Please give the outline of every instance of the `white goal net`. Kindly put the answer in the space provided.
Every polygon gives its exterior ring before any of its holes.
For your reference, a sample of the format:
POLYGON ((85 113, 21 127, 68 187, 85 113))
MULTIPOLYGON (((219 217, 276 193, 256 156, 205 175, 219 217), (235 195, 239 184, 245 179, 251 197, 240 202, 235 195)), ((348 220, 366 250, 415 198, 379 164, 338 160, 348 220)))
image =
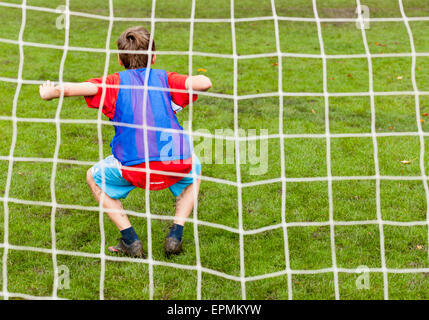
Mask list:
MULTIPOLYGON (((338 273, 358 274, 360 270, 337 267, 335 226, 372 225, 378 226, 381 262, 379 268, 368 268, 368 272, 381 274, 383 279, 384 298, 389 299, 389 274, 412 273, 429 273, 429 268, 411 268, 391 269, 386 265, 384 227, 389 225, 407 227, 418 226, 429 227, 429 211, 426 220, 401 222, 384 220, 381 213, 381 200, 380 183, 384 180, 399 180, 422 181, 426 198, 426 206, 429 210, 429 192, 425 164, 425 139, 429 134, 422 129, 420 100, 422 96, 429 96, 429 92, 420 91, 416 79, 417 57, 429 57, 429 53, 416 52, 410 21, 429 21, 429 17, 407 17, 402 0, 398 0, 402 17, 380 18, 366 18, 362 13, 360 0, 356 0, 357 18, 323 18, 319 16, 316 0, 312 0, 314 16, 310 18, 279 16, 276 9, 276 0, 271 0, 272 15, 252 18, 236 18, 234 0, 230 2, 230 19, 215 19, 195 18, 196 0, 192 1, 190 19, 156 18, 156 0, 153 0, 151 18, 134 18, 118 17, 114 15, 113 0, 108 0, 111 13, 107 16, 71 11, 67 0, 63 13, 53 8, 33 6, 23 0, 21 4, 0 2, 0 9, 8 7, 23 10, 18 40, 0 38, 0 43, 19 46, 19 66, 17 78, 0 77, 0 82, 16 84, 11 116, 0 116, 0 120, 12 121, 13 125, 9 156, 0 156, 0 161, 8 163, 7 177, 4 195, 0 197, 4 207, 4 238, 0 246, 3 250, 2 263, 2 288, 0 295, 4 298, 47 299, 62 299, 58 286, 58 255, 94 258, 102 261, 99 282, 99 298, 104 300, 105 269, 106 261, 121 261, 147 265, 149 270, 149 298, 154 299, 154 265, 193 271, 197 273, 197 298, 202 300, 203 274, 207 274, 241 283, 241 297, 246 300, 246 286, 249 282, 281 276, 287 277, 288 299, 294 299, 293 275, 333 273, 335 298, 341 300, 338 273), (197 205, 186 226, 193 229, 196 255, 196 265, 188 265, 156 260, 153 255, 151 221, 156 220, 173 220, 173 216, 160 215, 151 211, 150 194, 147 189, 143 212, 126 211, 128 214, 147 219, 147 259, 135 259, 105 255, 106 242, 104 220, 105 210, 101 207, 93 207, 58 203, 55 193, 58 164, 71 164, 89 167, 93 162, 60 159, 61 124, 96 124, 98 129, 99 160, 105 159, 106 155, 103 150, 102 126, 111 124, 104 120, 100 109, 97 120, 62 119, 61 114, 64 98, 59 98, 55 118, 49 119, 17 117, 17 111, 22 85, 40 85, 43 81, 23 79, 25 55, 24 47, 48 48, 63 51, 58 77, 60 85, 66 80, 63 76, 66 59, 69 51, 105 53, 104 76, 108 75, 111 55, 120 52, 110 47, 114 22, 133 21, 150 25, 151 36, 157 37, 156 22, 174 22, 189 23, 190 29, 189 51, 156 51, 158 55, 179 55, 188 57, 189 74, 193 73, 193 59, 198 56, 231 59, 233 63, 233 94, 202 92, 197 94, 232 101, 234 106, 234 137, 221 137, 208 134, 204 136, 233 141, 238 152, 241 141, 254 140, 280 139, 281 177, 257 182, 242 182, 240 152, 235 153, 236 182, 202 175, 202 183, 208 181, 235 187, 238 195, 238 229, 199 219, 197 205), (40 252, 51 254, 54 268, 54 282, 51 296, 43 297, 8 291, 8 256, 12 250, 40 252), (91 253, 56 249, 56 213, 58 209, 72 209, 99 212, 99 221, 101 236, 100 253, 91 253), (52 244, 50 249, 15 245, 10 243, 9 204, 20 204, 51 207, 51 234, 52 244), (288 232, 291 227, 329 227, 332 267, 313 270, 296 270, 291 267, 288 232), (334 219, 332 183, 336 181, 356 181, 375 181, 377 219, 361 221, 338 221, 334 219), (327 181, 329 201, 329 221, 288 222, 286 216, 287 183, 327 181), (240 276, 235 276, 206 267, 201 263, 198 226, 215 228, 238 235, 240 248, 240 276), (285 262, 282 271, 250 277, 246 275, 244 240, 245 235, 255 235, 271 230, 282 230, 283 236, 285 262), (420 146, 419 164, 421 174, 417 176, 384 176, 380 174, 377 137, 410 136, 419 138, 420 146), (242 195, 243 189, 269 183, 281 183, 281 200, 281 223, 256 229, 245 230, 243 223, 243 210, 242 195), (372 139, 375 174, 371 176, 334 176, 331 170, 331 138, 360 138, 364 137, 372 139), (323 177, 301 178, 291 178, 286 175, 285 140, 291 138, 325 139, 327 171, 323 177), (284 97, 318 97, 324 100, 325 134, 284 134, 284 97), (367 133, 330 133, 330 97, 369 97, 371 104, 371 131, 367 133), (52 164, 50 185, 51 201, 31 201, 10 196, 14 163, 28 161, 52 164), (278 98, 278 134, 261 135, 255 138, 244 137, 239 134, 239 101, 264 97, 278 98), (414 96, 417 132, 398 132, 378 133, 376 126, 375 98, 379 96, 414 96), (278 90, 274 92, 246 95, 240 95, 238 89, 238 65, 241 60, 273 57, 278 60, 278 90), (354 58, 367 59, 369 75, 369 92, 329 93, 327 65, 331 59, 349 59, 354 58), (323 61, 323 93, 295 92, 284 92, 283 60, 289 57, 316 59, 323 61), (23 122, 30 123, 50 123, 56 126, 56 144, 53 158, 31 158, 14 156, 18 134, 18 124, 23 122), (372 61, 376 57, 406 57, 412 60, 411 76, 413 89, 409 91, 377 92, 374 88, 373 80, 374 74, 372 61), (238 55, 236 40, 236 23, 245 21, 274 21, 276 52, 250 55, 238 55), (374 54, 370 52, 365 25, 369 22, 402 22, 408 33, 411 52, 374 54), (365 50, 365 54, 343 55, 326 55, 322 27, 324 22, 346 22, 359 24, 365 50), (54 45, 23 41, 26 27, 26 16, 28 11, 46 12, 64 15, 65 35, 64 45, 54 45), (314 22, 317 26, 317 32, 320 48, 320 54, 300 54, 281 51, 279 21, 299 21, 314 22), (233 54, 206 53, 195 51, 193 46, 194 24, 199 22, 214 23, 231 23, 233 54), (69 45, 70 32, 69 26, 72 15, 108 22, 108 29, 105 48, 74 47, 69 45)), ((190 106, 184 112, 189 112, 189 121, 184 130, 191 136, 202 135, 193 131, 193 104, 191 99, 190 106)), ((151 88, 143 87, 146 91, 151 88)))

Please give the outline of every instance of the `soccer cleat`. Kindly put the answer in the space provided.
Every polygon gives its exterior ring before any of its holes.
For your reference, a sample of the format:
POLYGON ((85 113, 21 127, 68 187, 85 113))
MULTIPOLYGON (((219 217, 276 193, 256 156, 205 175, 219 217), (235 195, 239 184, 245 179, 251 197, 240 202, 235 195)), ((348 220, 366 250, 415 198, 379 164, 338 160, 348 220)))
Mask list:
POLYGON ((165 253, 167 256, 180 254, 183 250, 182 245, 182 241, 180 241, 176 238, 167 236, 165 240, 165 253))
POLYGON ((128 245, 126 244, 122 238, 121 237, 119 244, 115 246, 108 247, 108 251, 114 253, 119 253, 132 257, 144 258, 144 253, 143 249, 142 242, 139 240, 134 241, 132 244, 128 245))

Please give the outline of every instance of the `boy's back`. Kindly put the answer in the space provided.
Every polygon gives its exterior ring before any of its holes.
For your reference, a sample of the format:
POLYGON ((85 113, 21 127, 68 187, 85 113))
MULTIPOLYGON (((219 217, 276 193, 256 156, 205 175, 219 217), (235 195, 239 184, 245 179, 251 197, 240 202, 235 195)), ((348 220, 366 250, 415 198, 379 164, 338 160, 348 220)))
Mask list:
MULTIPOLYGON (((103 105, 103 111, 115 124, 115 136, 111 144, 112 154, 120 161, 123 166, 134 166, 144 162, 161 161, 166 162, 190 158, 192 154, 188 137, 184 133, 176 117, 171 102, 172 98, 169 91, 170 87, 167 72, 163 70, 142 68, 124 71, 110 76, 106 78, 106 85, 114 87, 107 90, 103 105), (148 75, 148 90, 144 89, 146 75, 148 75), (147 140, 148 153, 145 152, 146 144, 147 140), (145 138, 145 125, 147 129, 145 138), (122 124, 131 124, 127 126, 122 124)), ((99 107, 100 96, 87 97, 88 106, 95 108, 99 107)), ((89 82, 99 83, 103 79, 93 79, 89 82)), ((183 102, 186 98, 181 97, 182 107, 184 107, 183 102)), ((180 75, 173 74, 176 78, 180 75)))

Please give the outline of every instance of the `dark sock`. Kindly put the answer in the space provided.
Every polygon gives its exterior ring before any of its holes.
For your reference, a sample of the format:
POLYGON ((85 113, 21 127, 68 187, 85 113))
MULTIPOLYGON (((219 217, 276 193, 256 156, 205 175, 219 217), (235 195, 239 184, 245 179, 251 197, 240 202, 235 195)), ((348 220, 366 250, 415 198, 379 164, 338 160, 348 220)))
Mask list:
POLYGON ((121 231, 123 241, 128 245, 132 244, 134 241, 139 240, 139 239, 133 227, 130 227, 121 231))
POLYGON ((172 237, 178 239, 181 243, 182 239, 184 226, 182 226, 177 224, 173 224, 173 225, 170 229, 168 236, 168 237, 172 237))

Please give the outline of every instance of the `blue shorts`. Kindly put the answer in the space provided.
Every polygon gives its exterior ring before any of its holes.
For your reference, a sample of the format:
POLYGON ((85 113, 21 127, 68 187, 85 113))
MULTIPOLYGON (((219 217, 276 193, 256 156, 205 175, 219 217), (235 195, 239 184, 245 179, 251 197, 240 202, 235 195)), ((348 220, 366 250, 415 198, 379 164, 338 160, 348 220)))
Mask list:
MULTIPOLYGON (((120 162, 112 156, 110 156, 96 164, 90 169, 94 180, 104 193, 105 192, 111 199, 125 199, 132 190, 136 188, 136 187, 122 177, 120 162), (102 172, 104 166, 105 178, 105 182, 104 187, 102 181, 102 172)), ((169 188, 173 195, 177 197, 181 194, 184 189, 193 183, 194 169, 198 178, 201 173, 201 164, 198 158, 194 155, 195 162, 194 167, 188 175, 169 188)))

